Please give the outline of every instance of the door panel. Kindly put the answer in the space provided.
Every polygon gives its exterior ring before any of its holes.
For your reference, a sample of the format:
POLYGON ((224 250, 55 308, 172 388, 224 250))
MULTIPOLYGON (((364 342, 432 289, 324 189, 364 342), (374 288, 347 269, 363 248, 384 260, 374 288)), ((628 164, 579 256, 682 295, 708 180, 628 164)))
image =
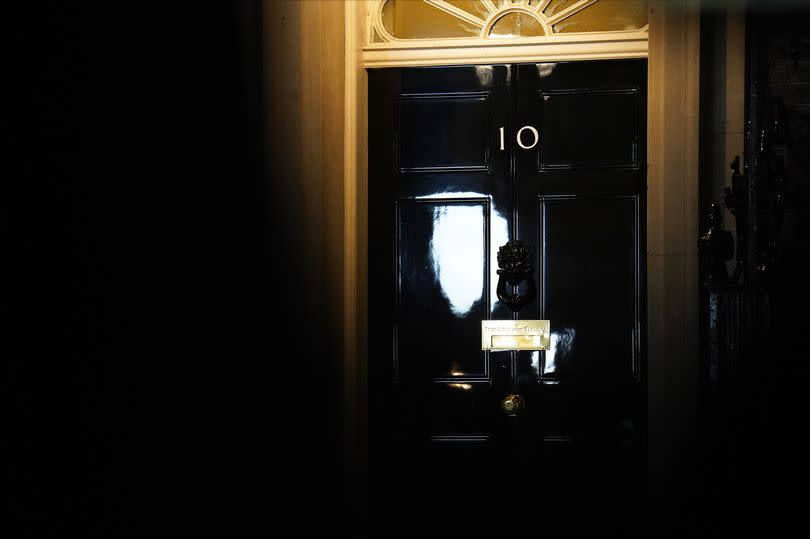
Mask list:
POLYGON ((547 510, 558 516, 588 513, 627 518, 643 494, 645 408, 644 276, 646 60, 388 69, 369 71, 369 419, 372 493, 371 512, 378 524, 440 522, 473 525, 479 508, 510 512, 514 522, 551 522, 536 515, 547 510), (499 246, 518 239, 531 246, 536 297, 515 313, 496 296, 499 246), (552 337, 549 351, 481 351, 481 320, 550 319, 552 337), (522 395, 526 404, 524 413, 510 417, 500 407, 509 394, 522 395))
POLYGON ((542 135, 539 165, 540 170, 591 166, 596 167, 629 167, 638 168, 637 143, 639 137, 635 117, 638 110, 639 89, 567 89, 551 91, 541 91, 539 95, 540 105, 539 129, 542 135))
POLYGON ((540 378, 545 379, 588 378, 602 381, 631 380, 638 372, 636 344, 638 327, 638 224, 637 197, 604 197, 594 198, 551 196, 540 198, 538 242, 541 318, 552 320, 551 349, 540 353, 540 378))
POLYGON ((491 110, 488 93, 459 93, 453 94, 424 93, 411 95, 402 95, 399 99, 398 136, 397 140, 399 172, 458 171, 487 171, 489 167, 489 147, 487 138, 490 132, 491 110), (452 146, 453 152, 445 151, 452 146))
POLYGON ((395 361, 396 365, 395 377, 401 380, 417 380, 449 381, 457 383, 489 378, 488 357, 479 344, 465 337, 478 332, 481 320, 487 318, 489 313, 488 248, 489 199, 464 199, 405 199, 397 202, 397 221, 399 230, 397 245, 397 312, 395 361))

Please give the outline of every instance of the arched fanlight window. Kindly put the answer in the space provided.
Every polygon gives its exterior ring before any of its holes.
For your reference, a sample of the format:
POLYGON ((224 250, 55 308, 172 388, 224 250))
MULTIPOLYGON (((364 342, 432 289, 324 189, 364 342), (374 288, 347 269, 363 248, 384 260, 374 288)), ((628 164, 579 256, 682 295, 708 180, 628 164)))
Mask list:
POLYGON ((390 42, 403 40, 456 38, 489 39, 548 37, 560 34, 603 32, 630 32, 644 29, 647 25, 648 0, 379 0, 373 13, 373 25, 372 40, 376 42, 390 42))

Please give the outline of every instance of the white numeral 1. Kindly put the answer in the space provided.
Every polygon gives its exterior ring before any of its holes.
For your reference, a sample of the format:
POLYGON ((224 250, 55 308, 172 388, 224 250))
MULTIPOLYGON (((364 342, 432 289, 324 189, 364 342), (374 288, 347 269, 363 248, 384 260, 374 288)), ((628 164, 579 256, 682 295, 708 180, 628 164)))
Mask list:
POLYGON ((502 127, 499 129, 500 135, 500 150, 505 150, 504 135, 504 127, 502 127))

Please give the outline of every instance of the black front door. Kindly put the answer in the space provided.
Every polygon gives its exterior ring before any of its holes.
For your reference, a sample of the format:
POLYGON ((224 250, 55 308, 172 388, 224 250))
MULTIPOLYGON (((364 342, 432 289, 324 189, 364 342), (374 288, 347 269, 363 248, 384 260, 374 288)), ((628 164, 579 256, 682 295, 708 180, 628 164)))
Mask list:
POLYGON ((576 525, 576 519, 605 519, 629 524, 638 513, 644 490, 646 411, 644 340, 645 317, 644 238, 646 175, 646 60, 608 61, 371 70, 369 77, 369 320, 371 515, 376 530, 432 524, 454 530, 501 526, 493 515, 507 516, 514 523, 576 525), (482 351, 482 320, 550 320, 550 342, 547 351, 482 351), (498 299, 500 247, 517 240, 530 249, 528 278, 514 287, 507 283, 502 290, 529 298, 523 306, 498 299))

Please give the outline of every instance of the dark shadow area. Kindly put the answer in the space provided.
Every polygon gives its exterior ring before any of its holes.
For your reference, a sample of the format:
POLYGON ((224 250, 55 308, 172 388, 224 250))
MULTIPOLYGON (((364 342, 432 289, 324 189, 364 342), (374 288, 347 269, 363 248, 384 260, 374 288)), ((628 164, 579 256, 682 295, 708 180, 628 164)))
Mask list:
POLYGON ((281 142, 264 136, 260 2, 239 2, 232 5, 115 5, 97 3, 36 5, 8 20, 14 43, 11 75, 11 168, 2 181, 4 263, 2 385, 8 428, 2 437, 4 506, 10 510, 0 533, 6 537, 119 537, 265 534, 308 518, 312 526, 332 526, 337 494, 340 377, 335 365, 337 349, 327 329, 333 323, 300 296, 311 282, 304 271, 309 248, 282 219, 291 202, 277 196, 281 183, 296 180, 265 173, 265 149, 281 142))
POLYGON ((805 357, 805 309, 810 298, 806 272, 810 242, 807 217, 810 212, 808 152, 810 141, 810 16, 807 6, 756 2, 746 16, 745 147, 736 171, 728 170, 730 188, 723 200, 712 199, 711 184, 718 181, 707 167, 714 147, 723 141, 713 140, 707 125, 718 104, 710 102, 716 73, 710 52, 718 36, 714 31, 717 13, 706 13, 703 19, 701 85, 702 151, 701 190, 702 234, 709 232, 708 215, 710 202, 722 203, 723 222, 714 234, 733 229, 737 238, 732 259, 735 271, 711 273, 711 257, 719 253, 711 248, 702 253, 701 281, 702 403, 700 422, 700 453, 701 493, 696 499, 700 524, 705 532, 780 535, 802 524, 802 507, 807 498, 796 489, 810 478, 806 455, 810 449, 803 429, 810 406, 805 385, 809 371, 805 357))

